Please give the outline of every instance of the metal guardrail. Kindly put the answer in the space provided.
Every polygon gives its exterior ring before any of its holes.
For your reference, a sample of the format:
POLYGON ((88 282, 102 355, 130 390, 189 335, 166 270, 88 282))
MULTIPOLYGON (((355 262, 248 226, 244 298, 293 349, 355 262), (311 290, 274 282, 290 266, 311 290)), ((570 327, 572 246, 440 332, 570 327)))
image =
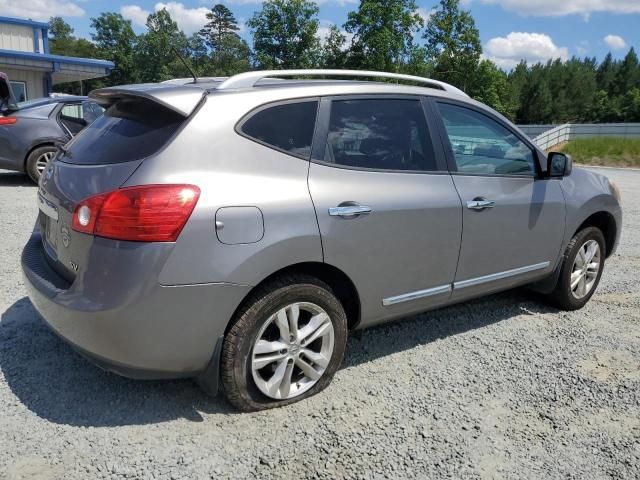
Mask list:
POLYGON ((518 126, 522 131, 532 138, 534 142, 541 148, 545 150, 565 142, 578 138, 601 137, 609 137, 640 138, 640 123, 614 123, 610 124, 574 124, 552 125, 524 125, 518 126))

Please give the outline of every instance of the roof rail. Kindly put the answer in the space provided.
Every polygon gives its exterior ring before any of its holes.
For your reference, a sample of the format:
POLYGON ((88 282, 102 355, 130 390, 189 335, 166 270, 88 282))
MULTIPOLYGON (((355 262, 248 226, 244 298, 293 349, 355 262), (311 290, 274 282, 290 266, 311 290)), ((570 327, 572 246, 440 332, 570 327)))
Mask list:
POLYGON ((247 72, 235 75, 229 78, 217 86, 217 90, 224 90, 240 88, 250 88, 255 86, 261 80, 267 78, 272 78, 298 76, 322 76, 345 77, 370 77, 385 78, 408 81, 419 83, 431 88, 437 89, 464 96, 469 96, 461 90, 447 83, 422 77, 410 75, 385 72, 356 70, 326 69, 294 69, 292 70, 276 70, 254 71, 247 72))

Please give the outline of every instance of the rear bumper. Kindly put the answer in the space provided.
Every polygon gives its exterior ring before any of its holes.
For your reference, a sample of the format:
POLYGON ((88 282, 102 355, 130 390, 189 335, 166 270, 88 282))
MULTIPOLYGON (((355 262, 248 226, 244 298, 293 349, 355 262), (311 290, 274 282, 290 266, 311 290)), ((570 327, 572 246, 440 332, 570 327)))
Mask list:
POLYGON ((135 253, 135 249, 118 259, 120 250, 112 248, 112 256, 101 252, 100 257, 110 258, 110 263, 101 269, 96 267, 80 273, 72 285, 65 281, 48 265, 39 232, 34 232, 22 253, 22 269, 28 295, 37 311, 53 331, 100 367, 128 377, 151 379, 196 376, 208 367, 216 345, 237 306, 248 292, 250 287, 230 284, 215 284, 172 286, 160 286, 154 274, 160 266, 152 267, 144 263, 158 261, 158 255, 139 255, 133 268, 119 268, 119 262, 131 262, 127 255, 135 253))

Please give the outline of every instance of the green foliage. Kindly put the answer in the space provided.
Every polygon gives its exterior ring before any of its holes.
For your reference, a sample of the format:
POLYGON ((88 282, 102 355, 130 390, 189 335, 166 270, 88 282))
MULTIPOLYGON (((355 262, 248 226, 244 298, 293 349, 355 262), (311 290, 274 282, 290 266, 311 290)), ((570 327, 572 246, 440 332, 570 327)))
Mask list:
POLYGON ((158 82, 177 77, 190 77, 191 75, 179 59, 176 52, 186 57, 188 50, 188 41, 185 35, 179 28, 165 8, 149 15, 146 24, 148 32, 140 37, 136 54, 136 63, 139 67, 140 81, 145 82, 158 82))
POLYGON ((61 18, 63 17, 51 17, 49 21, 49 36, 52 41, 68 40, 73 38, 74 29, 61 18))
POLYGON ((410 58, 413 51, 413 36, 423 25, 423 21, 417 11, 417 4, 412 0, 361 0, 358 10, 349 13, 345 28, 347 32, 353 34, 349 62, 351 67, 370 70, 379 70, 393 72, 400 71, 410 58))
POLYGON ((346 41, 346 37, 335 24, 330 27, 329 33, 322 46, 321 55, 321 63, 324 68, 341 68, 345 67, 347 60, 346 41))
POLYGON ((91 26, 95 32, 91 36, 99 52, 98 57, 114 61, 115 67, 108 80, 116 85, 134 83, 139 79, 139 73, 136 66, 135 53, 139 38, 135 35, 130 21, 125 19, 119 13, 107 12, 91 20, 91 26))
POLYGON ((254 14, 247 24, 253 32, 255 56, 260 67, 271 69, 309 68, 316 65, 320 54, 320 43, 317 36, 318 24, 317 16, 319 9, 315 2, 308 0, 266 0, 263 4, 262 9, 254 14))
POLYGON ((621 61, 608 54, 599 65, 595 58, 556 60, 530 65, 523 61, 507 73, 489 60, 480 58, 482 51, 478 31, 470 12, 460 9, 460 0, 440 0, 424 28, 415 0, 361 0, 342 27, 332 26, 322 42, 318 35, 318 6, 313 0, 266 0, 247 24, 253 32, 253 49, 238 35, 239 27, 233 12, 224 4, 214 4, 207 16, 208 23, 197 33, 187 38, 165 9, 148 16, 146 33, 135 35, 130 22, 117 13, 106 12, 91 20, 92 41, 76 38, 72 27, 59 17, 52 17, 49 43, 53 54, 113 60, 116 66, 109 77, 55 86, 56 90, 71 93, 85 93, 92 88, 138 82, 155 82, 178 77, 190 77, 188 70, 179 59, 176 52, 183 56, 199 76, 228 76, 255 68, 357 68, 405 73, 438 79, 453 84, 518 123, 615 122, 640 122, 640 66, 636 52, 632 47, 621 61))
POLYGON ((439 6, 429 19, 425 32, 423 36, 426 42, 426 55, 435 63, 433 73, 434 78, 445 81, 452 84, 466 92, 472 90, 474 74, 479 65, 480 57, 482 53, 479 32, 469 11, 461 10, 459 6, 460 0, 441 0, 439 6))
POLYGON ((628 138, 603 137, 581 139, 573 140, 566 144, 562 150, 566 153, 570 154, 577 163, 598 165, 621 166, 640 166, 640 139, 628 138))

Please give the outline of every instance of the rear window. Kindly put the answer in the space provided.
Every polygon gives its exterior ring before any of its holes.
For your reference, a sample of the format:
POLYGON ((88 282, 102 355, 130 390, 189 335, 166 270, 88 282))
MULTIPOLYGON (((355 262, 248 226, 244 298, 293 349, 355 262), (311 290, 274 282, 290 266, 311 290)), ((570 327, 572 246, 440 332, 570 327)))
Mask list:
POLYGON ((67 153, 62 156, 61 160, 68 163, 90 165, 122 163, 142 159, 156 153, 164 146, 186 118, 181 115, 153 102, 136 100, 121 100, 107 109, 103 115, 85 129, 69 144, 67 153))
POLYGON ((314 100, 276 105, 261 109, 245 120, 240 129, 243 134, 269 147, 275 148, 296 156, 307 159, 310 157, 318 102, 314 100))

